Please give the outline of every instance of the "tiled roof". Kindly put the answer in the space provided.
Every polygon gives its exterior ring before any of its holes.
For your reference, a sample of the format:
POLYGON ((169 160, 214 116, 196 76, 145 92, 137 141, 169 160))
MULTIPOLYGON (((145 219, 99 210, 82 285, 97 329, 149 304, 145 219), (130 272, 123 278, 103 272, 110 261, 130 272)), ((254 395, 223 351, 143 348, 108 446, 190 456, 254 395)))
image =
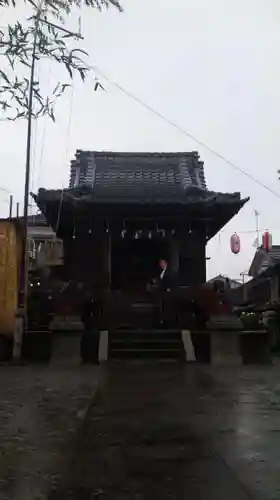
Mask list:
POLYGON ((53 190, 39 189, 38 194, 31 194, 41 210, 45 210, 45 204, 54 202, 57 203, 63 202, 64 207, 69 204, 76 207, 90 203, 94 204, 99 203, 119 203, 117 202, 132 204, 162 205, 169 204, 193 207, 203 206, 206 211, 214 207, 218 207, 220 215, 225 215, 222 211, 227 207, 233 211, 232 216, 239 211, 249 198, 241 199, 240 193, 221 193, 193 187, 187 188, 180 196, 178 192, 174 192, 173 196, 162 193, 159 188, 158 194, 142 195, 137 196, 137 191, 133 190, 134 196, 128 192, 126 196, 122 195, 116 196, 101 196, 96 192, 95 188, 86 185, 79 187, 66 189, 53 190))
POLYGON ((231 217, 245 204, 248 199, 241 200, 240 193, 219 193, 207 190, 203 164, 200 160, 197 152, 183 153, 121 153, 84 151, 78 150, 71 167, 70 188, 63 190, 39 190, 38 194, 33 197, 40 208, 45 214, 44 202, 54 202, 63 199, 63 205, 69 204, 76 206, 81 203, 101 203, 108 204, 125 203, 132 204, 163 205, 168 204, 193 206, 199 204, 203 205, 205 209, 215 206, 221 208, 227 206, 231 207, 231 217))
POLYGON ((197 152, 183 153, 120 153, 84 151, 78 150, 76 154, 76 158, 71 165, 70 187, 74 187, 75 179, 79 179, 79 185, 89 184, 93 189, 96 200, 123 201, 170 201, 177 198, 177 200, 185 198, 185 192, 192 188, 200 190, 206 190, 206 184, 203 164, 200 160, 197 152))
POLYGON ((215 234, 239 211, 249 198, 241 199, 240 193, 222 193, 207 190, 203 164, 200 160, 197 152, 183 153, 122 153, 85 151, 77 150, 76 158, 71 165, 70 188, 53 190, 40 189, 38 193, 32 195, 37 205, 44 214, 51 227, 55 230, 59 211, 61 220, 65 221, 65 227, 73 222, 74 213, 79 213, 81 217, 93 217, 107 210, 114 216, 114 211, 119 204, 120 212, 124 211, 124 206, 135 215, 143 210, 142 214, 159 213, 166 214, 166 208, 172 212, 172 217, 179 214, 190 219, 198 218, 207 219, 207 231, 209 239, 215 234))

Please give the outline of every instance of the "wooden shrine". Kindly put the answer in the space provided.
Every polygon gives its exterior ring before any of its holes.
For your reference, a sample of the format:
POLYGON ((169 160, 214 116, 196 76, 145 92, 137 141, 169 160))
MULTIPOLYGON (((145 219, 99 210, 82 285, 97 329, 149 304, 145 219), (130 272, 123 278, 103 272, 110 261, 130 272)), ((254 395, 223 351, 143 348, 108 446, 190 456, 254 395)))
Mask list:
POLYGON ((155 321, 162 320, 160 304, 164 291, 159 292, 154 283, 160 276, 159 259, 166 259, 175 279, 169 293, 172 298, 173 322, 176 297, 181 297, 179 301, 189 300, 193 288, 204 284, 206 280, 206 244, 243 206, 248 199, 241 199, 240 193, 227 194, 209 191, 206 186, 203 164, 197 152, 183 153, 123 153, 78 151, 71 167, 70 188, 63 190, 51 190, 41 189, 33 196, 48 223, 63 241, 64 249, 64 265, 68 278, 83 285, 95 297, 99 297, 106 310, 115 310, 114 327, 125 324, 139 324, 139 318, 149 326, 155 321), (156 320, 150 318, 155 318, 155 310, 159 312, 156 320), (149 315, 148 310, 154 312, 149 315))

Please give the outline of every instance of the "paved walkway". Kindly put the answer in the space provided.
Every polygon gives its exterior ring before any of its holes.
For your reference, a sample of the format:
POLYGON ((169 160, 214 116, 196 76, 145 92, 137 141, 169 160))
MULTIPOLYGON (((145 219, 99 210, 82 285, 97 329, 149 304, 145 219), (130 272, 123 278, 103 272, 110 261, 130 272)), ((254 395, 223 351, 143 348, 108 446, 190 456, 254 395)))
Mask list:
POLYGON ((106 500, 158 499, 199 500, 276 500, 280 499, 280 367, 232 368, 222 368, 190 366, 169 363, 115 363, 108 366, 107 380, 102 393, 91 408, 77 438, 68 462, 64 477, 49 498, 53 500, 88 500, 98 498, 106 500))
POLYGON ((58 482, 63 471, 64 460, 75 439, 77 430, 83 421, 86 412, 91 402, 97 386, 100 374, 100 369, 93 367, 83 367, 79 365, 78 355, 75 360, 61 362, 57 359, 48 366, 0 366, 0 500, 43 500, 47 498, 49 490, 58 482))

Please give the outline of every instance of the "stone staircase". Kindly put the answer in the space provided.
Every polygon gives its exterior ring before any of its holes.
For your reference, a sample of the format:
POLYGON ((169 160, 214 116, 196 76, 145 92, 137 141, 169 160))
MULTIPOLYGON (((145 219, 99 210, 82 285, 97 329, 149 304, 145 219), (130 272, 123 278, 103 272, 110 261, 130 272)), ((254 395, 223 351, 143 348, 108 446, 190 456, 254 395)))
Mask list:
POLYGON ((186 359, 184 347, 181 336, 181 332, 178 330, 166 330, 162 329, 158 330, 150 329, 152 330, 123 330, 109 331, 108 340, 108 359, 161 359, 180 360, 184 361, 186 359))

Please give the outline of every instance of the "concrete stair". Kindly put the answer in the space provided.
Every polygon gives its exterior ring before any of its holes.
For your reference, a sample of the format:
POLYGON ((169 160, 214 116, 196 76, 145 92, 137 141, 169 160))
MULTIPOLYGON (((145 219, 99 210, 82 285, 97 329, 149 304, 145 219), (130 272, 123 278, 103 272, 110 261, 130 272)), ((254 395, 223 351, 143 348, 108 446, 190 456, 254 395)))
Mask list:
POLYGON ((185 352, 180 331, 172 330, 125 330, 109 331, 108 342, 108 359, 164 359, 185 360, 185 352))

